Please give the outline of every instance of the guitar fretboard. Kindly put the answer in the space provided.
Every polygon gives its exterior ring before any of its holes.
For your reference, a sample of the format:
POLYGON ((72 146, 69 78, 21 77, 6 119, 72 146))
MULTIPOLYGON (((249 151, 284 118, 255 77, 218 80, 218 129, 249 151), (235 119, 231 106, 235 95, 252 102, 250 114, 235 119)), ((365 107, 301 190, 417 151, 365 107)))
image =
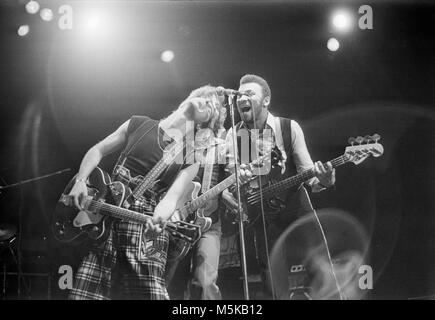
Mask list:
MULTIPOLYGON (((262 194, 259 190, 253 193, 249 196, 247 200, 250 205, 258 204, 261 200, 261 194, 266 198, 283 191, 299 185, 314 177, 315 174, 313 169, 308 169, 298 174, 275 183, 262 189, 262 194)), ((333 168, 335 168, 344 164, 347 162, 347 158, 343 155, 330 161, 333 168)))
POLYGON ((89 210, 93 212, 95 211, 103 214, 104 215, 119 219, 126 220, 139 223, 144 224, 151 219, 152 212, 145 212, 141 213, 119 207, 102 202, 93 200, 89 201, 89 210))
POLYGON ((193 200, 188 204, 179 210, 182 216, 186 216, 199 208, 204 206, 209 200, 214 198, 218 196, 222 192, 236 182, 235 175, 236 174, 232 174, 232 175, 228 177, 222 181, 202 195, 197 198, 193 200))
MULTIPOLYGON (((182 217, 187 217, 187 215, 193 212, 199 208, 204 206, 211 199, 215 198, 226 189, 235 183, 236 183, 236 174, 234 173, 219 183, 211 189, 197 198, 193 200, 188 204, 180 209, 179 211, 182 217)), ((252 171, 253 165, 258 165, 268 158, 268 156, 263 156, 249 165, 252 171)))

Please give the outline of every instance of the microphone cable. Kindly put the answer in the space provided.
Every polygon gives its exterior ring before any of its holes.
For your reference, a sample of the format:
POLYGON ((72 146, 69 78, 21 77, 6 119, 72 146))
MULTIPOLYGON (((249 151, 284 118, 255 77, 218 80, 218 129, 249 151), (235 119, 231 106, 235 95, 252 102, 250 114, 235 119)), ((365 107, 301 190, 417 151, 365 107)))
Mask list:
MULTIPOLYGON (((269 252, 269 247, 266 226, 266 221, 264 209, 264 205, 263 192, 261 174, 259 174, 258 177, 259 181, 260 201, 261 213, 263 228, 266 256, 268 271, 270 280, 272 295, 272 300, 276 300, 274 285, 273 275, 272 274, 270 257, 269 252)), ((253 111, 252 106, 251 104, 251 109, 253 116, 254 125, 254 129, 257 129, 256 126, 256 119, 254 109, 253 111)), ((264 135, 262 138, 263 142, 264 140, 264 135)), ((252 144, 252 139, 251 139, 250 143, 252 144)), ((250 133, 250 138, 253 138, 252 137, 250 133)), ((267 284, 267 279, 266 281, 266 286, 267 284)), ((258 134, 259 134, 259 130, 258 129, 258 134)), ((256 148, 257 149, 257 145, 256 148)))
POLYGON ((329 248, 328 242, 323 227, 319 218, 316 211, 312 205, 311 200, 305 187, 303 187, 304 189, 310 205, 314 214, 316 220, 322 236, 325 246, 325 248, 330 266, 331 273, 334 279, 340 299, 341 300, 345 300, 343 295, 342 290, 335 272, 332 259, 329 248))

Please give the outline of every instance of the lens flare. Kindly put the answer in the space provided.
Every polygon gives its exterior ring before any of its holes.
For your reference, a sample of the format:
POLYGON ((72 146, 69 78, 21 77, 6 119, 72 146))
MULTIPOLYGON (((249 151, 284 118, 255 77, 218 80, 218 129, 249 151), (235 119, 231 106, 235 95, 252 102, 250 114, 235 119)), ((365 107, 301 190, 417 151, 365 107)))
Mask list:
POLYGON ((333 269, 329 260, 324 240, 320 233, 317 221, 313 215, 307 215, 292 223, 282 234, 276 242, 271 253, 271 267, 274 287, 276 298, 284 300, 293 299, 293 294, 303 292, 308 299, 340 299, 338 286, 344 299, 361 299, 365 293, 359 287, 359 267, 365 264, 369 241, 364 228, 357 220, 348 213, 339 209, 320 209, 317 213, 324 229, 327 231, 326 236, 330 253, 332 257, 333 269))
POLYGON ((53 18, 53 13, 51 9, 45 8, 41 10, 40 15, 42 20, 47 21, 47 22, 52 20, 53 18))
POLYGON ((332 16, 332 23, 336 30, 343 32, 348 31, 352 28, 353 18, 349 11, 341 10, 337 12, 335 12, 332 16))
POLYGON ((21 25, 18 29, 17 34, 18 32, 18 35, 22 37, 27 35, 29 32, 29 26, 27 25, 21 25))
POLYGON ((340 45, 339 41, 335 38, 330 38, 327 43, 327 47, 330 51, 334 51, 333 52, 338 50, 340 46, 340 45))
POLYGON ((174 52, 170 50, 166 50, 162 52, 161 56, 161 60, 166 63, 172 62, 175 56, 174 52))
POLYGON ((25 5, 25 7, 26 11, 30 14, 35 14, 39 11, 40 7, 39 3, 36 1, 32 1, 34 0, 30 1, 25 5))

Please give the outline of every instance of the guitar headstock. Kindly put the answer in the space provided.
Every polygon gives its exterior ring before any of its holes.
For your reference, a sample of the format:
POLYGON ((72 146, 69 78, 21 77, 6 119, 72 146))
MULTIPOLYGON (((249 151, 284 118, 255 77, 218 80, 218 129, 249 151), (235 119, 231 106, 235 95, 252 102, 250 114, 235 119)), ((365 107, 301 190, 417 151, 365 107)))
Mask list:
POLYGON ((347 162, 353 162, 356 166, 362 162, 366 159, 371 156, 378 157, 382 155, 384 151, 383 147, 378 141, 381 137, 377 134, 373 134, 372 136, 366 135, 365 137, 359 136, 355 138, 352 137, 347 140, 351 145, 346 148, 343 156, 347 162))

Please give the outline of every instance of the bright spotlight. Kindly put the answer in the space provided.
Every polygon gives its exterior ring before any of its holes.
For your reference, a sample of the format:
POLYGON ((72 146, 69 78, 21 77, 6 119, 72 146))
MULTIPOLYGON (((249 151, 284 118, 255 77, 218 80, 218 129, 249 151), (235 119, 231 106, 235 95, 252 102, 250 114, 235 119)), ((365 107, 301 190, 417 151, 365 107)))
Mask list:
POLYGON ((25 7, 26 11, 30 14, 35 14, 39 11, 40 7, 39 3, 36 1, 32 1, 34 0, 30 1, 25 5, 25 7))
POLYGON ((51 21, 53 18, 53 13, 51 9, 45 8, 41 10, 40 15, 42 19, 42 20, 47 21, 51 21))
POLYGON ((29 26, 27 25, 21 25, 18 29, 18 35, 22 37, 28 34, 29 32, 29 26))
POLYGON ((167 63, 171 62, 174 58, 174 56, 175 56, 173 51, 170 50, 166 50, 162 52, 161 56, 161 60, 166 63, 167 63))
POLYGON ((338 40, 334 38, 330 38, 327 43, 327 48, 331 51, 336 51, 338 50, 340 45, 338 40))
POLYGON ((337 30, 340 31, 344 31, 342 32, 348 31, 352 28, 353 18, 351 14, 347 11, 341 10, 343 11, 338 11, 333 14, 332 19, 332 23, 337 30))
POLYGON ((88 16, 85 22, 85 26, 88 31, 96 31, 100 26, 101 25, 99 16, 95 15, 88 16))
POLYGON ((102 43, 107 41, 107 44, 110 40, 110 37, 107 35, 111 34, 112 26, 108 21, 110 21, 110 16, 107 16, 104 12, 94 11, 90 11, 80 17, 77 24, 80 31, 80 37, 82 40, 87 39, 91 41, 100 46, 102 43))

